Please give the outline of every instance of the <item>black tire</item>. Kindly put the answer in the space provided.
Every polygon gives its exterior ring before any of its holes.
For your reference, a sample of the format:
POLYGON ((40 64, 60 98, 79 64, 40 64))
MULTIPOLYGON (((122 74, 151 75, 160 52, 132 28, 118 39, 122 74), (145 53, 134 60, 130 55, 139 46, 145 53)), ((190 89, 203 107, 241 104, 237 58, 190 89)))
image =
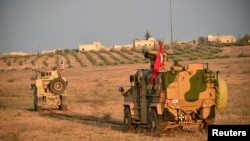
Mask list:
POLYGON ((37 111, 37 107, 38 103, 37 102, 37 97, 34 93, 34 103, 33 101, 34 105, 34 110, 37 111))
POLYGON ((56 78, 52 80, 49 85, 50 91, 55 94, 61 94, 65 91, 66 87, 66 82, 61 78, 56 78))
POLYGON ((36 96, 34 99, 34 110, 37 111, 38 111, 38 104, 36 96))
POLYGON ((159 137, 160 135, 160 131, 161 133, 160 128, 159 121, 157 113, 155 109, 152 109, 150 113, 150 121, 151 135, 154 137, 159 137))
POLYGON ((132 120, 131 116, 130 109, 126 107, 124 110, 124 131, 127 132, 134 132, 135 130, 135 125, 132 125, 132 120))
POLYGON ((42 110, 42 106, 36 106, 35 109, 35 111, 41 111, 42 110))
POLYGON ((38 105, 39 101, 39 99, 36 94, 34 97, 34 110, 37 111, 41 111, 42 110, 42 106, 38 106, 39 104, 38 105))
POLYGON ((66 111, 68 110, 68 105, 59 105, 59 110, 66 111))
POLYGON ((62 95, 60 96, 61 104, 60 106, 59 104, 59 109, 62 110, 68 110, 68 99, 67 95, 62 95))
POLYGON ((215 120, 215 107, 217 106, 213 105, 215 106, 211 106, 210 111, 210 113, 208 117, 204 120, 204 124, 200 127, 200 131, 203 133, 207 133, 208 131, 208 125, 213 125, 215 120))

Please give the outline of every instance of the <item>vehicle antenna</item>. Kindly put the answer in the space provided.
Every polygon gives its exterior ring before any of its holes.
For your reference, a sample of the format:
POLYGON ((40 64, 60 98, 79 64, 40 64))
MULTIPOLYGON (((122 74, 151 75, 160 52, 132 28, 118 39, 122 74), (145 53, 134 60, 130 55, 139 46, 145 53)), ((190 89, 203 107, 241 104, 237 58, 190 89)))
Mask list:
POLYGON ((172 21, 172 11, 171 0, 170 1, 170 19, 171 33, 171 51, 173 52, 174 51, 173 46, 173 34, 172 21))
MULTIPOLYGON (((172 21, 172 11, 171 0, 170 1, 170 21, 171 35, 171 45, 170 50, 171 54, 172 54, 174 53, 173 40, 173 34, 172 21)), ((172 55, 171 55, 171 59, 172 65, 173 67, 173 55, 172 55)))

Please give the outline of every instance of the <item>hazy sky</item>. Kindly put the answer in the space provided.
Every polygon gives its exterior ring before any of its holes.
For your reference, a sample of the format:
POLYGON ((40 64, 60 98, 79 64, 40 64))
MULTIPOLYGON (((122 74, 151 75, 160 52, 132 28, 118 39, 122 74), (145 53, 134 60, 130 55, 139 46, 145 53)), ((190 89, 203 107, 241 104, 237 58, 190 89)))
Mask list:
MULTIPOLYGON (((133 39, 144 39, 147 29, 152 37, 166 41, 171 41, 170 10, 170 0, 0 0, 0 52, 22 51, 27 52, 35 52, 43 50, 58 49, 78 49, 78 44, 90 44, 95 41, 99 41, 105 46, 111 47, 116 44, 120 45, 125 44, 133 44, 133 39)), ((172 17, 173 41, 190 41, 201 36, 207 36, 208 34, 217 35, 226 35, 230 34, 236 37, 243 36, 250 33, 250 0, 172 0, 172 17)))

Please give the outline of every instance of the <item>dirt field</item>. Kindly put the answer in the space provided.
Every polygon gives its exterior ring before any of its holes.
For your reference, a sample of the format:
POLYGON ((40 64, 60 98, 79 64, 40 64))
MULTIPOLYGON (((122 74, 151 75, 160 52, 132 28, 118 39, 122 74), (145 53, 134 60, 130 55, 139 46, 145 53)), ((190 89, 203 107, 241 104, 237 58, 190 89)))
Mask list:
MULTIPOLYGON (((81 140, 86 141, 148 141, 156 140, 179 141, 194 141, 207 140, 207 135, 199 132, 196 128, 186 128, 180 131, 176 130, 166 132, 162 137, 151 137, 147 131, 143 131, 140 133, 124 133, 122 124, 123 122, 123 98, 118 91, 119 86, 129 87, 129 75, 141 68, 148 68, 150 64, 131 64, 127 65, 107 66, 74 67, 65 69, 65 75, 69 81, 67 92, 69 95, 69 111, 60 111, 56 109, 58 107, 51 107, 39 112, 34 111, 33 102, 33 93, 30 89, 30 85, 33 81, 31 78, 35 75, 34 71, 30 70, 21 69, 5 71, 0 71, 0 140, 3 141, 51 141, 55 140, 62 141, 77 141, 81 140)), ((228 104, 225 110, 216 110, 216 124, 250 124, 250 98, 249 94, 250 88, 250 57, 237 57, 235 56, 242 52, 250 55, 250 46, 243 48, 227 48, 221 53, 228 54, 235 57, 221 59, 200 60, 180 62, 181 64, 194 63, 196 62, 209 63, 210 70, 219 71, 222 78, 226 81, 228 89, 228 104)))

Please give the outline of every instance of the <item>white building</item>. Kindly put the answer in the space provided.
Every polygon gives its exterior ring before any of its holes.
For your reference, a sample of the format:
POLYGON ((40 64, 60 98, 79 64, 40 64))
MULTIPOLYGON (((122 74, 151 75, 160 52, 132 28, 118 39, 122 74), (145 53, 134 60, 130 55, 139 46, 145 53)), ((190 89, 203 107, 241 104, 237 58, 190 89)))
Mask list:
POLYGON ((99 41, 95 41, 97 42, 93 42, 92 44, 79 44, 79 51, 84 51, 97 50, 98 51, 103 48, 103 46, 99 41))
POLYGON ((9 55, 13 55, 24 56, 29 54, 25 52, 24 52, 10 52, 9 55))
POLYGON ((157 41, 156 40, 155 38, 148 38, 148 40, 144 40, 136 39, 134 41, 134 46, 137 47, 145 47, 143 46, 147 47, 151 47, 155 46, 157 41))
POLYGON ((236 42, 236 40, 234 36, 230 35, 224 35, 218 36, 208 35, 207 40, 208 38, 208 41, 212 42, 227 43, 232 43, 236 42))
POLYGON ((56 49, 52 50, 46 50, 40 52, 43 54, 56 53, 56 49))
POLYGON ((128 44, 124 45, 114 45, 113 48, 132 48, 134 46, 131 44, 128 44))

